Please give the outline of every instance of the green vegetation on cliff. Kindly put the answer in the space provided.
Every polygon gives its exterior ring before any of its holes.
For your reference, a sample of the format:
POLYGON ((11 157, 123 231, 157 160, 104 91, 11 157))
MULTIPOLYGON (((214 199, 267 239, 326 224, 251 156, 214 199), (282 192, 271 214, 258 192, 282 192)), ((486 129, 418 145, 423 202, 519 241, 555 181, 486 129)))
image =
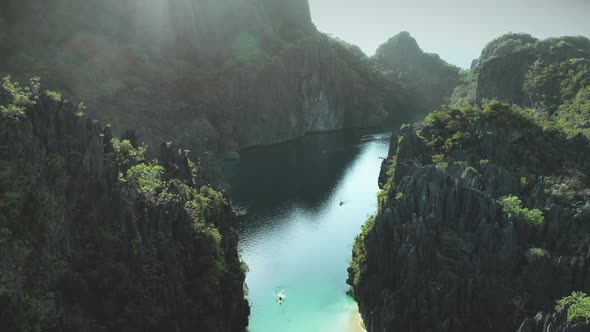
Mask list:
POLYGON ((483 50, 479 59, 475 61, 469 73, 463 77, 463 83, 454 91, 453 103, 466 103, 488 99, 496 99, 526 107, 531 107, 550 116, 560 117, 554 114, 562 104, 571 101, 580 89, 590 84, 590 40, 582 36, 551 38, 539 40, 527 34, 514 34, 510 33, 500 37, 489 43, 483 50))
POLYGON ((527 209, 522 207, 522 202, 517 196, 509 195, 501 198, 498 202, 502 207, 504 213, 518 217, 524 219, 530 226, 534 228, 541 228, 544 222, 543 212, 538 209, 527 209))
POLYGON ((31 79, 29 86, 21 87, 18 83, 11 80, 10 75, 3 78, 2 88, 6 91, 7 95, 5 98, 8 99, 6 103, 0 106, 0 114, 4 121, 16 121, 23 117, 25 114, 26 107, 33 105, 37 97, 31 90, 38 90, 40 86, 39 79, 37 78, 31 79))
MULTIPOLYGON (((429 115, 421 124, 405 126, 392 138, 389 156, 383 163, 380 179, 379 211, 363 228, 354 245, 348 280, 369 329, 385 331, 443 329, 458 331, 482 331, 515 330, 530 313, 553 307, 556 300, 574 291, 589 292, 588 285, 576 281, 586 268, 568 270, 568 266, 585 260, 590 210, 586 203, 590 198, 590 153, 588 139, 575 133, 576 129, 558 118, 545 116, 543 111, 485 99, 481 104, 467 104, 446 107, 429 115), (556 281, 552 276, 560 274, 564 276, 556 281)), ((556 315, 549 318, 557 324, 567 324, 556 315)))
POLYGON ((507 34, 489 43, 469 72, 460 73, 463 83, 455 89, 452 104, 430 114, 422 123, 411 126, 404 125, 392 138, 388 157, 383 163, 380 176, 377 214, 363 228, 354 245, 348 281, 369 330, 397 331, 401 330, 482 331, 512 330, 527 331, 569 330, 577 325, 587 327, 587 294, 590 290, 585 282, 590 214, 590 130, 590 65, 590 41, 584 37, 559 37, 540 41, 527 34, 507 34))
POLYGON ((435 155, 441 155, 445 158, 454 152, 462 151, 467 158, 459 163, 462 167, 470 166, 483 173, 490 162, 499 163, 516 174, 527 188, 531 188, 540 176, 556 196, 567 195, 571 199, 583 199, 588 197, 588 191, 585 187, 586 175, 582 166, 576 162, 577 152, 571 147, 582 148, 584 140, 566 133, 575 130, 570 127, 564 129, 553 120, 540 116, 538 111, 504 104, 494 101, 485 101, 481 107, 470 105, 449 108, 433 113, 427 117, 420 132, 435 155), (489 155, 495 146, 505 146, 507 154, 494 152, 498 155, 489 155), (486 164, 482 165, 481 160, 487 160, 486 164), (565 183, 569 185, 560 186, 565 183))
POLYGON ((362 276, 361 272, 365 263, 365 251, 363 246, 365 241, 365 237, 372 228, 374 224, 374 218, 372 215, 365 223, 361 229, 361 233, 357 237, 354 244, 353 249, 352 258, 350 264, 350 268, 353 272, 352 281, 352 286, 357 286, 360 284, 362 276))
POLYGON ((570 59, 556 64, 544 65, 539 61, 534 64, 526 75, 524 86, 525 97, 529 100, 531 105, 541 111, 546 112, 550 115, 554 114, 557 110, 564 102, 572 100, 581 89, 590 85, 590 55, 587 59, 580 58, 576 59, 570 59))
POLYGON ((0 326, 7 331, 55 331, 88 330, 160 331, 165 330, 242 331, 246 329, 249 307, 243 296, 244 272, 237 253, 237 236, 233 227, 236 221, 228 201, 222 194, 202 184, 198 168, 185 151, 176 149, 172 144, 162 144, 159 160, 148 160, 145 154, 146 148, 137 144, 131 132, 121 139, 111 138, 109 128, 77 115, 79 109, 50 92, 40 91, 38 78, 25 87, 6 78, 0 92, 0 258, 0 326))
POLYGON ((561 309, 566 308, 567 312, 567 316, 568 322, 578 318, 590 319, 590 297, 582 292, 573 292, 572 294, 557 301, 555 309, 556 311, 560 311, 561 309))
POLYGON ((481 57, 477 60, 476 65, 481 65, 481 63, 488 61, 492 59, 509 55, 516 53, 520 51, 534 49, 537 39, 528 34, 522 33, 508 33, 493 40, 485 46, 481 53, 481 57))
POLYGON ((574 99, 567 102, 560 106, 556 114, 557 124, 565 133, 572 137, 580 133, 590 138, 590 85, 579 90, 574 99))
POLYGON ((387 77, 357 48, 343 43, 317 31, 312 22, 307 0, 254 0, 161 2, 146 6, 143 0, 120 1, 108 0, 90 4, 75 0, 62 0, 49 3, 27 0, 7 0, 0 3, 0 29, 2 37, 0 75, 10 73, 20 80, 41 74, 47 87, 61 91, 63 97, 70 100, 84 100, 88 105, 89 115, 111 125, 114 133, 120 135, 128 128, 135 128, 139 136, 151 146, 157 146, 160 141, 172 140, 202 159, 202 172, 207 173, 209 153, 280 142, 312 132, 379 125, 391 113, 412 113, 394 100, 400 92, 397 78, 387 77))

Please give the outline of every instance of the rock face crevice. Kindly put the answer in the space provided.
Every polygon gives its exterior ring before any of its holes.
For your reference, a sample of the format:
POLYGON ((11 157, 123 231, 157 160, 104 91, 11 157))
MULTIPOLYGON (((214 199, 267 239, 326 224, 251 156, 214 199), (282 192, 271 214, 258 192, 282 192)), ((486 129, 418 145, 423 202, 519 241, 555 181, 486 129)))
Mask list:
MULTIPOLYGON (((3 112, 0 121, 0 271, 0 325, 4 331, 41 330, 48 331, 245 331, 250 308, 244 297, 244 275, 237 251, 237 235, 234 229, 238 221, 227 200, 207 187, 199 190, 194 178, 194 165, 186 155, 168 144, 162 145, 159 164, 134 162, 136 167, 123 166, 124 151, 115 149, 110 129, 81 115, 76 107, 40 94, 34 105, 29 106, 17 119, 8 119, 3 112), (145 170, 149 171, 139 177, 139 188, 122 181, 122 176, 145 170)), ((11 93, 0 89, 0 104, 7 103, 11 93)))
MULTIPOLYGON (((512 151, 528 133, 516 124, 501 128, 491 120, 481 120, 471 124, 476 134, 481 128, 482 138, 460 144, 462 148, 438 155, 432 122, 413 127, 405 126, 398 135, 392 137, 389 157, 384 161, 379 182, 383 192, 379 195, 380 207, 375 217, 366 225, 356 241, 348 282, 351 286, 368 331, 515 331, 521 325, 520 331, 577 331, 581 323, 576 324, 565 321, 564 314, 554 313, 555 301, 575 291, 589 291, 590 205, 559 201, 547 191, 549 184, 540 179, 525 190, 521 179, 512 168, 518 164, 512 151), (540 209, 545 217, 541 228, 532 227, 522 216, 506 213, 499 200, 509 194, 518 195, 527 207, 540 209)), ((586 142, 579 145, 572 144, 566 154, 578 164, 588 167, 590 161, 586 142)))

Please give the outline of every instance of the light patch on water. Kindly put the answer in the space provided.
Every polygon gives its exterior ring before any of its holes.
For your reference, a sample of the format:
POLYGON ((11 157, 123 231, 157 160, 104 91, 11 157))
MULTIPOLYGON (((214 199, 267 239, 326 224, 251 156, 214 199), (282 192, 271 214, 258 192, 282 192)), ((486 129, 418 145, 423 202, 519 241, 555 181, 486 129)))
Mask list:
MULTIPOLYGON (((277 194, 287 198, 280 203, 249 211, 241 233, 240 248, 242 257, 251 268, 245 279, 249 289, 248 299, 252 305, 249 330, 253 332, 329 332, 364 331, 357 304, 346 293, 348 286, 345 282, 354 239, 367 217, 376 211, 377 180, 382 159, 387 153, 388 145, 386 140, 373 140, 362 143, 359 148, 351 149, 341 145, 323 147, 313 147, 313 151, 288 161, 283 158, 272 159, 272 153, 261 154, 260 163, 277 163, 273 165, 265 164, 267 171, 259 176, 269 176, 265 181, 243 183, 251 188, 262 183, 278 182, 287 184, 285 188, 299 188, 308 196, 290 197, 290 191, 277 187, 277 194), (321 194, 304 190, 326 176, 332 176, 336 169, 341 169, 341 175, 317 187, 321 194), (315 172, 299 172, 295 166, 292 172, 280 172, 289 168, 280 163, 294 162, 315 172), (286 295, 282 305, 276 300, 280 291, 286 295), (277 173, 269 173, 270 166, 276 166, 277 173), (322 151, 340 151, 336 153, 322 153, 322 151), (290 177, 286 183, 283 177, 290 177)), ((256 203, 258 199, 269 199, 267 188, 260 187, 260 197, 255 189, 245 198, 256 203)), ((240 167, 254 167, 246 173, 251 176, 258 166, 257 161, 240 167)), ((358 146, 360 137, 354 142, 350 142, 349 147, 358 146)), ((297 146, 298 152, 306 147, 297 146)))

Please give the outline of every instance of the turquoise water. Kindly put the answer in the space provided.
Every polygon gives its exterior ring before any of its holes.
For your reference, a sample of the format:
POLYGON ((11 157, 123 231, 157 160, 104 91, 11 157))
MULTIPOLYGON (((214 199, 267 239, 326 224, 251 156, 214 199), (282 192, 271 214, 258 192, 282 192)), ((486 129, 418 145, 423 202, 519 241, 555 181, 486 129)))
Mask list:
POLYGON ((376 209, 377 179, 382 158, 387 155, 388 145, 387 135, 362 136, 353 132, 309 136, 292 143, 245 151, 239 163, 225 168, 231 184, 234 203, 246 208, 248 212, 240 229, 240 254, 249 266, 246 282, 249 289, 248 296, 252 309, 249 330, 253 332, 311 332, 315 331, 330 332, 360 331, 357 305, 346 293, 348 286, 345 281, 353 242, 363 223, 376 209), (283 291, 287 297, 282 305, 277 304, 277 294, 283 291))

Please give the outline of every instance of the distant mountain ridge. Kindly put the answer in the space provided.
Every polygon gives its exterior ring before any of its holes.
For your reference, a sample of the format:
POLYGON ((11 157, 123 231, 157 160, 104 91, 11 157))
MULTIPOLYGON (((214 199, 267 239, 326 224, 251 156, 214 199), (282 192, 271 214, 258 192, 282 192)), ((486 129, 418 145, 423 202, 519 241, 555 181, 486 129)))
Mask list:
MULTIPOLYGON (((364 225, 353 246, 348 282, 357 301, 368 331, 516 331, 520 332, 587 331, 590 325, 590 291, 588 255, 590 234, 590 68, 590 41, 584 37, 558 37, 540 41, 527 34, 507 34, 494 40, 485 47, 468 74, 463 73, 463 83, 454 90, 453 103, 429 114, 422 123, 403 126, 392 138, 388 157, 383 163, 379 179, 378 210, 364 225)), ((406 42, 408 52, 402 54, 416 54, 415 44, 406 42)))
POLYGON ((460 84, 460 69, 444 61, 436 54, 426 53, 422 51, 417 42, 409 33, 404 31, 391 38, 377 49, 373 60, 388 70, 400 80, 406 89, 406 95, 413 112, 425 114, 435 110, 443 104, 448 104, 454 89, 460 84))
MULTIPOLYGON (((462 84, 455 92, 453 98, 454 102, 470 102, 495 98, 505 102, 513 103, 523 106, 531 106, 549 109, 554 112, 557 105, 573 96, 563 96, 558 82, 576 84, 578 88, 590 82, 590 74, 586 65, 578 66, 574 63, 576 58, 583 62, 590 60, 590 40, 584 36, 548 38, 543 41, 524 33, 510 33, 497 38, 486 45, 481 54, 480 58, 475 60, 469 73, 462 84), (575 82, 565 82, 569 77, 573 77, 579 75, 575 82), (545 79, 550 76, 556 81, 553 85, 545 79), (543 94, 556 100, 544 100, 543 94), (556 68, 561 65, 561 69, 556 68)), ((576 87, 571 88, 577 91, 576 87)))

